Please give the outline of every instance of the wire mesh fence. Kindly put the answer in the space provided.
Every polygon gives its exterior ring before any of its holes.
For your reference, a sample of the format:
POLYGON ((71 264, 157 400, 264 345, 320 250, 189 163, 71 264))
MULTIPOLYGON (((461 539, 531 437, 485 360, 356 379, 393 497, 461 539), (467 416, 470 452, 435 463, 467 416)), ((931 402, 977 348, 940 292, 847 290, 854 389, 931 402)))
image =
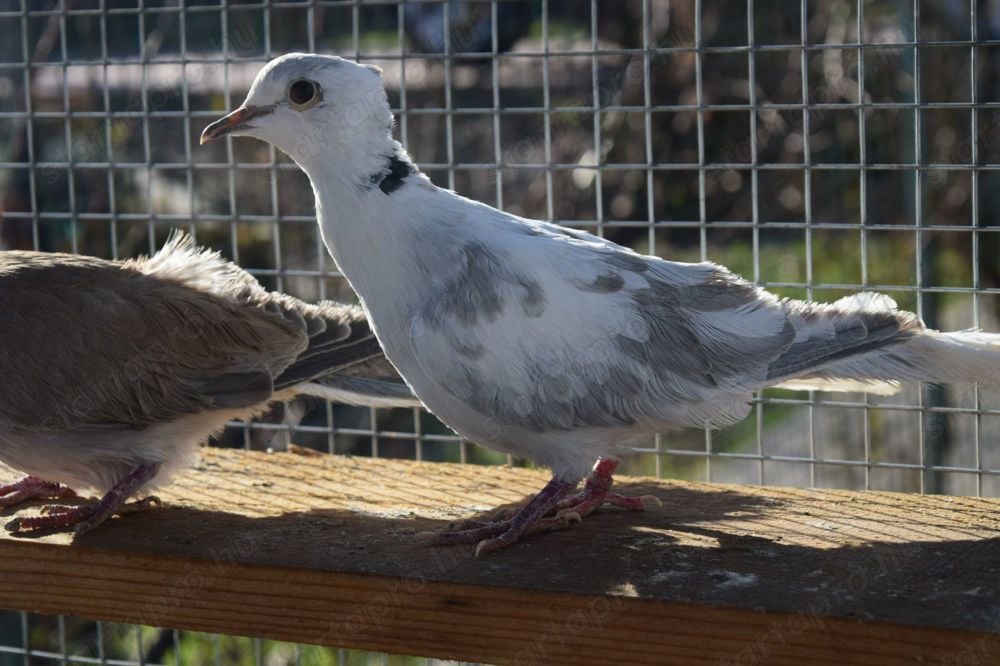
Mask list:
MULTIPOLYGON (((435 183, 515 213, 588 230, 643 252, 681 261, 715 260, 780 295, 829 301, 864 289, 885 292, 937 329, 1000 328, 1000 7, 996 0, 636 0, 330 1, 241 3, 123 0, 0 0, 0 170, 3 248, 87 253, 116 259, 154 250, 179 226, 251 271, 265 286, 308 299, 354 300, 319 239, 308 180, 291 161, 264 144, 247 140, 198 146, 201 128, 240 102, 262 62, 293 50, 334 53, 382 67, 403 144, 435 183)), ((752 416, 730 430, 675 433, 652 438, 625 467, 626 472, 718 481, 985 495, 1000 495, 1000 390, 922 386, 885 396, 771 390, 755 397, 752 416)), ((319 663, 359 662, 376 657, 223 637, 185 637, 179 633, 14 614, 0 617, 0 663, 319 663)), ((290 442, 335 453, 483 463, 510 462, 459 438, 426 412, 403 410, 366 410, 303 400, 275 410, 254 424, 234 423, 214 445, 281 449, 290 442)))

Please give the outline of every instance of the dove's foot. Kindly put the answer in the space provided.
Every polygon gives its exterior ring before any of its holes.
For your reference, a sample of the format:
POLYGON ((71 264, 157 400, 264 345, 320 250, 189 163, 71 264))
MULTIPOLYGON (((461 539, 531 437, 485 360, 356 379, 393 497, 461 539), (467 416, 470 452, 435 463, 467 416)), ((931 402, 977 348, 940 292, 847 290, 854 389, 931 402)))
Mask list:
POLYGON ((69 488, 56 483, 48 482, 33 476, 26 476, 16 482, 0 486, 0 509, 12 507, 33 499, 55 499, 71 497, 75 496, 75 492, 69 488))
POLYGON ((82 534, 95 528, 114 515, 145 510, 157 504, 158 500, 154 496, 128 503, 129 497, 154 477, 159 470, 159 464, 140 464, 110 490, 106 495, 94 504, 74 506, 53 505, 45 508, 42 515, 10 520, 5 527, 9 532, 23 532, 39 530, 62 529, 72 527, 76 534, 82 534))
POLYGON ((662 507, 662 502, 654 495, 628 496, 610 492, 613 482, 613 474, 619 464, 616 459, 598 459, 591 474, 587 479, 583 490, 558 502, 556 508, 556 517, 572 512, 581 518, 592 513, 606 503, 633 511, 641 511, 651 507, 662 507))
POLYGON ((450 530, 429 534, 429 542, 436 545, 449 545, 477 543, 476 556, 482 555, 502 548, 515 542, 525 535, 562 529, 590 514, 606 503, 632 510, 642 510, 652 506, 663 506, 659 499, 651 495, 632 497, 610 492, 613 482, 613 474, 618 465, 618 460, 608 458, 598 460, 582 491, 570 497, 565 497, 576 485, 554 478, 528 503, 509 518, 497 520, 469 520, 459 523, 450 530))
POLYGON ((82 534, 91 530, 112 516, 144 511, 160 504, 158 497, 151 496, 138 500, 124 503, 110 514, 104 515, 100 503, 74 506, 62 505, 50 505, 43 508, 43 515, 23 518, 15 518, 7 523, 6 530, 13 532, 25 532, 43 530, 63 529, 73 527, 75 534, 82 534))
POLYGON ((577 516, 568 514, 547 516, 555 510, 560 499, 574 488, 575 484, 553 478, 535 497, 508 519, 492 521, 465 521, 455 529, 429 534, 429 542, 435 545, 451 545, 477 543, 476 556, 497 550, 513 543, 524 535, 542 531, 551 531, 567 527, 577 516))

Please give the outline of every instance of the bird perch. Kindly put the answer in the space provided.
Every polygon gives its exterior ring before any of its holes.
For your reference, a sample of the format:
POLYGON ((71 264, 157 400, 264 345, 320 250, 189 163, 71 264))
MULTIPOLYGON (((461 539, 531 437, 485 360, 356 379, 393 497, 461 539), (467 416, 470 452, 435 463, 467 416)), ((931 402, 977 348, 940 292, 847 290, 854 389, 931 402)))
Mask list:
MULTIPOLYGON (((739 486, 625 478, 616 487, 661 498, 663 509, 612 517, 610 508, 574 528, 530 539, 486 559, 475 559, 468 548, 427 546, 416 535, 494 505, 524 502, 544 474, 529 470, 378 459, 251 453, 206 448, 199 466, 160 492, 164 507, 118 518, 78 539, 62 533, 29 539, 0 535, 0 607, 372 650, 496 663, 799 664, 807 656, 812 663, 962 663, 970 655, 987 664, 1000 659, 1000 556, 1000 500, 992 499, 739 486)), ((0 479, 16 474, 0 469, 0 479)))

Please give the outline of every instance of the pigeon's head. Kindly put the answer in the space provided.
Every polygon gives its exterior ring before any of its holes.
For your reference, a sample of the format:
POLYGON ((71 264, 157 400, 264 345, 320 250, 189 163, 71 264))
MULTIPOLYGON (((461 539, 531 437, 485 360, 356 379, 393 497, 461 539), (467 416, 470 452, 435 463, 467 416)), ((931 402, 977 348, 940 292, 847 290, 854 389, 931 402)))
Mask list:
POLYGON ((225 135, 254 137, 272 144, 300 163, 308 162, 315 155, 339 153, 346 146, 364 144, 373 138, 384 139, 391 131, 392 119, 380 71, 377 67, 359 64, 338 57, 297 53, 285 55, 271 61, 258 73, 244 102, 239 108, 206 127, 200 137, 203 144, 225 135))

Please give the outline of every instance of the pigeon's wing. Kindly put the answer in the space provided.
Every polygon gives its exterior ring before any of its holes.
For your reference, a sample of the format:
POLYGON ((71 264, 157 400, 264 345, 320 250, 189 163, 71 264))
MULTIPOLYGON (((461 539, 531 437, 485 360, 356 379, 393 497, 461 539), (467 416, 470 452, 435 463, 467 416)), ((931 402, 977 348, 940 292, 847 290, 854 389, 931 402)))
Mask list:
POLYGON ((674 263, 639 255, 597 238, 548 225, 523 222, 518 231, 491 245, 470 239, 454 275, 439 286, 410 331, 417 359, 449 359, 449 367, 426 373, 446 376, 440 387, 499 424, 539 431, 592 427, 722 425, 744 417, 751 389, 764 383, 770 363, 791 345, 796 335, 778 300, 716 265, 674 263))
POLYGON ((638 254, 592 235, 551 225, 506 217, 498 222, 498 238, 479 240, 491 231, 478 228, 455 261, 455 273, 438 287, 410 330, 417 359, 453 359, 448 369, 425 372, 446 376, 440 387, 496 423, 539 431, 594 427, 641 427, 722 426, 740 420, 748 413, 750 392, 796 378, 815 376, 831 363, 905 340, 920 324, 872 297, 856 297, 826 306, 779 299, 716 264, 671 262, 638 254))
POLYGON ((270 399, 274 378, 291 365, 308 344, 307 327, 301 317, 285 316, 278 308, 254 307, 129 267, 92 258, 31 253, 5 253, 0 256, 0 362, 0 421, 10 426, 42 430, 86 429, 108 427, 143 427, 207 409, 244 408, 270 399))

